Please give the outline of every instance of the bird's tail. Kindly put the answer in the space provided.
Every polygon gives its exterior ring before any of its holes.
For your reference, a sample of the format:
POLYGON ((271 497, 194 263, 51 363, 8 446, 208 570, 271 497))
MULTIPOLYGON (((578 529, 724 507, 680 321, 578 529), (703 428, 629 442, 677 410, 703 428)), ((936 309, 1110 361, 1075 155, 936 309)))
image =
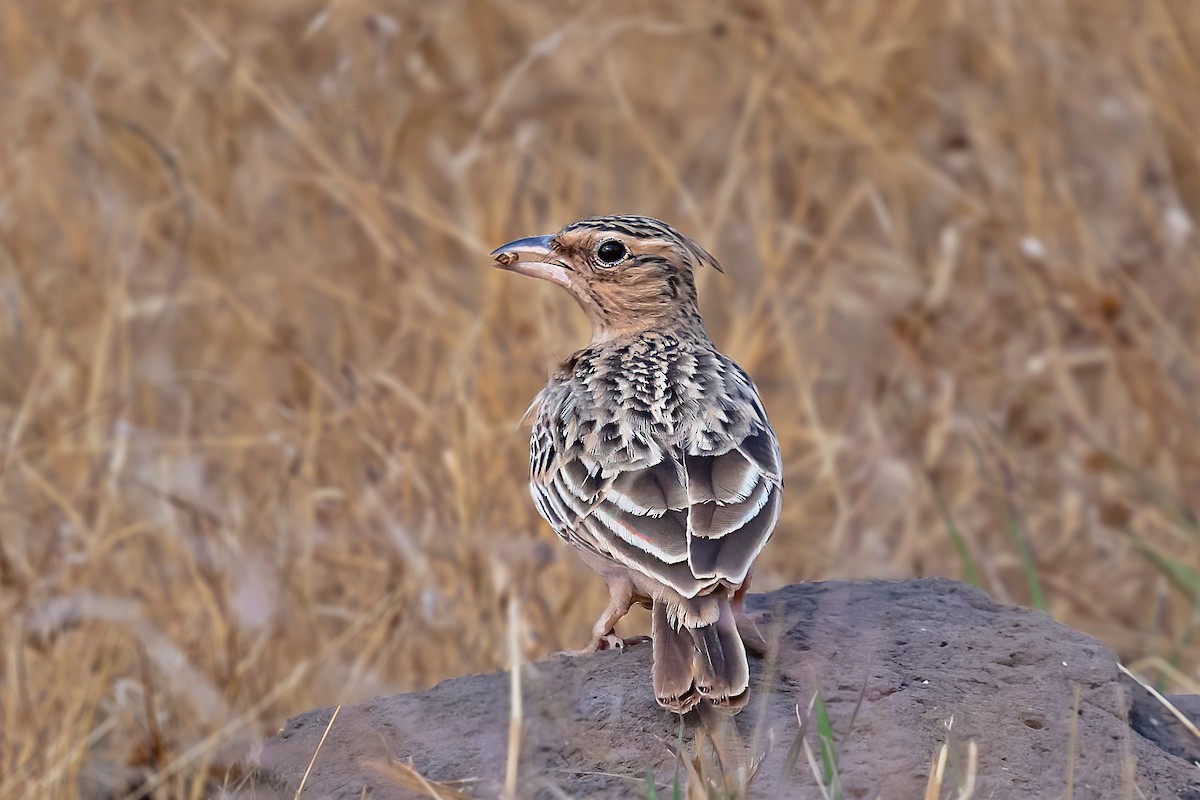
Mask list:
POLYGON ((707 699, 715 706, 735 713, 741 710, 748 698, 749 673, 746 651, 738 630, 729 597, 718 593, 689 601, 674 614, 669 613, 668 605, 660 601, 654 602, 652 628, 653 650, 653 683, 658 703, 672 712, 686 713, 702 699, 707 699))

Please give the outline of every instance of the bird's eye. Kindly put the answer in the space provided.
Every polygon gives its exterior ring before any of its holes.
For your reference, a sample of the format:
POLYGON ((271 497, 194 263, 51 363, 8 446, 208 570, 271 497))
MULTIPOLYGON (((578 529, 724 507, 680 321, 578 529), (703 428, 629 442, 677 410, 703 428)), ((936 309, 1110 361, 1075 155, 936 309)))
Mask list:
POLYGON ((617 264, 627 256, 627 249, 620 241, 614 240, 608 240, 601 243, 596 250, 597 257, 603 265, 610 266, 617 264))

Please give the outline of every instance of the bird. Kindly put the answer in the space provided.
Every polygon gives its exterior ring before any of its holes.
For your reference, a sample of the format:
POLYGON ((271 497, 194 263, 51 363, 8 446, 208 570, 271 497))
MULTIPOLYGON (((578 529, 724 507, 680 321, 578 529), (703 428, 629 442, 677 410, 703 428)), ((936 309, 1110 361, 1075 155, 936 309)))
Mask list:
POLYGON ((745 370, 713 345, 699 312, 695 273, 706 266, 724 272, 716 259, 698 243, 656 218, 624 215, 591 217, 570 223, 554 234, 516 239, 491 252, 497 267, 561 286, 580 304, 592 326, 591 343, 565 360, 531 404, 530 489, 537 511, 607 584, 610 601, 594 625, 587 651, 622 648, 639 640, 617 637, 615 627, 635 603, 651 610, 652 685, 659 706, 682 715, 703 702, 732 714, 742 710, 750 696, 747 645, 760 654, 765 645, 743 603, 754 563, 774 531, 780 515, 783 480, 780 448, 755 385, 745 370))

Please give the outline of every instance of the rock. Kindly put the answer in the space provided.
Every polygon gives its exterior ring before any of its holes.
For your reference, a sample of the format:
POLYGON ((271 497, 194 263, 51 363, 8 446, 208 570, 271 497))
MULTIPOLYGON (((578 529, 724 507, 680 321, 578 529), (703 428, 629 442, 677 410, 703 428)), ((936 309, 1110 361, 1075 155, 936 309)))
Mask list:
MULTIPOLYGON (((1143 736, 1169 753, 1191 763, 1200 764, 1200 740, 1168 709, 1147 691, 1132 681, 1126 681, 1132 696, 1129 718, 1131 726, 1143 736)), ((1200 695, 1172 695, 1166 699, 1191 721, 1200 720, 1200 695)))
MULTIPOLYGON (((1190 734, 1141 689, 1120 675, 1114 655, 1098 641, 1057 623, 1045 613, 997 604, 976 588, 941 578, 897 582, 809 583, 750 598, 751 607, 770 612, 777 649, 765 660, 752 660, 752 703, 733 720, 710 713, 680 718, 657 708, 650 689, 650 647, 583 656, 554 656, 527 666, 523 673, 524 723, 519 768, 519 797, 647 797, 647 772, 659 783, 658 796, 671 796, 680 738, 685 756, 705 753, 705 776, 722 775, 709 740, 721 742, 729 776, 757 761, 748 796, 817 798, 822 795, 809 760, 798 747, 798 717, 808 717, 805 735, 820 773, 821 751, 815 718, 806 711, 819 690, 837 743, 837 771, 845 798, 917 798, 925 796, 932 761, 944 742, 951 748, 942 797, 951 796, 965 770, 969 741, 979 748, 974 798, 1065 797, 1072 770, 1074 800, 1133 797, 1200 799, 1200 772, 1189 760, 1200 752, 1190 734)), ((306 782, 305 797, 402 798, 419 796, 380 773, 377 764, 392 757, 432 781, 474 780, 463 791, 478 798, 498 797, 503 784, 509 727, 509 675, 497 673, 449 680, 431 689, 341 708, 306 782)), ((292 797, 329 722, 332 708, 300 714, 261 749, 253 797, 292 797)), ((1200 710, 1200 698, 1176 698, 1189 711, 1200 710)))

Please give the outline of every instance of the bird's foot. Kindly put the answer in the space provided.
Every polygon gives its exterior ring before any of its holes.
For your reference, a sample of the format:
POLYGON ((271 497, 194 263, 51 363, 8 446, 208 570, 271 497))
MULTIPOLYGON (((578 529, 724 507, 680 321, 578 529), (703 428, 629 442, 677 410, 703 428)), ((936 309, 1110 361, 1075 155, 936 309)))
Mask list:
POLYGON ((626 648, 648 643, 652 640, 649 636, 620 637, 613 633, 595 639, 588 647, 593 652, 599 650, 620 650, 626 648))
POLYGON ((612 633, 596 637, 586 648, 576 652, 580 654, 586 654, 606 650, 619 650, 651 642, 650 636, 639 636, 624 638, 612 633))

